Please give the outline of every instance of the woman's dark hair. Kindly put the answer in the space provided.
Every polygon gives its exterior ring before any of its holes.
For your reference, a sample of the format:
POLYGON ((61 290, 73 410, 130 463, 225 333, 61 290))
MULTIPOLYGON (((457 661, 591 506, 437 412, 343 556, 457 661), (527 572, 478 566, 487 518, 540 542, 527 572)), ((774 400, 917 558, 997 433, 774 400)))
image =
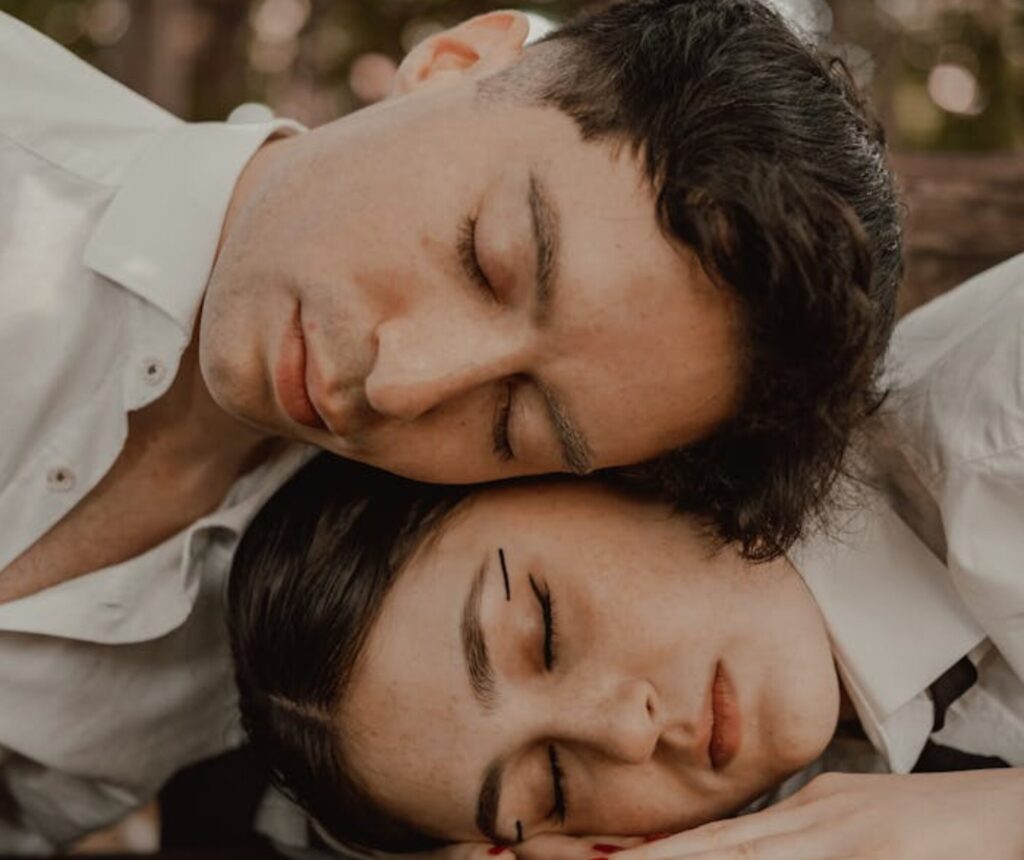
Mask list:
POLYGON ((704 515, 722 540, 739 543, 749 560, 766 560, 786 551, 800 536, 808 520, 823 516, 854 430, 882 403, 877 370, 892 330, 897 286, 902 274, 901 211, 886 162, 883 131, 862 102, 843 64, 818 52, 760 0, 628 0, 571 22, 547 38, 533 57, 481 84, 483 94, 509 92, 556 106, 575 120, 585 138, 632 146, 640 155, 656 194, 657 215, 665 235, 692 248, 713 280, 739 300, 745 388, 736 417, 706 440, 622 473, 638 484, 666 491, 680 508, 704 515))
POLYGON ((228 587, 228 620, 243 726, 272 781, 309 812, 334 840, 350 845, 389 851, 423 850, 437 843, 381 810, 371 799, 346 761, 345 740, 335 719, 368 634, 402 565, 471 490, 467 488, 424 485, 327 454, 318 455, 280 488, 250 524, 236 552, 228 587))

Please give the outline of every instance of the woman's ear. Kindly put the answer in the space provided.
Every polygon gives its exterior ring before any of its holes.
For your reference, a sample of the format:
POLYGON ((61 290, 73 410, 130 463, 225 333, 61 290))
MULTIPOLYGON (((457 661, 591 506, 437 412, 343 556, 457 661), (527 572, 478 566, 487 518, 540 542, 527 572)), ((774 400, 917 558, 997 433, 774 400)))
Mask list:
POLYGON ((393 95, 402 95, 426 87, 451 85, 467 78, 481 78, 499 71, 513 64, 520 57, 530 29, 529 21, 524 14, 514 11, 496 11, 474 17, 454 27, 426 38, 413 49, 400 64, 395 81, 393 95))

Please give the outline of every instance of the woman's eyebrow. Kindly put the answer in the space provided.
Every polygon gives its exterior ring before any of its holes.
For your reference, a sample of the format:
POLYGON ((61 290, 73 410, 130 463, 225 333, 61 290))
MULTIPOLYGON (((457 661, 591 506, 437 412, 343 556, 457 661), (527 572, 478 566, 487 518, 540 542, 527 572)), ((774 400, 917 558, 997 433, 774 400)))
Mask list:
POLYGON ((490 841, 496 843, 502 843, 506 842, 497 832, 497 817, 501 794, 504 767, 502 762, 496 760, 487 768, 479 791, 476 816, 476 824, 481 833, 490 841))
POLYGON ((490 554, 488 553, 473 579, 464 602, 460 627, 460 638, 471 689, 480 706, 486 711, 492 711, 497 705, 496 677, 490 658, 483 629, 480 620, 480 610, 490 554))

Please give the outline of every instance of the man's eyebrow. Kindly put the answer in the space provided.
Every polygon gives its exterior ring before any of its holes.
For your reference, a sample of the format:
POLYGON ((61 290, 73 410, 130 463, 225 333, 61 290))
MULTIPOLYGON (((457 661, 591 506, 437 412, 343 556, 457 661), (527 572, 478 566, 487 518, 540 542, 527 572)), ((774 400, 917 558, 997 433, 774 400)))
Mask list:
MULTIPOLYGON (((560 254, 560 220, 550 195, 536 172, 531 172, 529 186, 529 205, 536 256, 536 274, 534 312, 535 322, 541 327, 549 321, 554 298, 554 290, 557 282, 560 254)), ((571 473, 586 474, 593 469, 593 453, 582 432, 572 418, 562 399, 548 387, 539 385, 550 421, 556 432, 562 451, 563 462, 571 473)))
POLYGON ((497 832, 497 817, 502 787, 503 763, 495 760, 487 769, 479 791, 476 816, 476 824, 480 832, 491 842, 498 843, 504 842, 497 832))
POLYGON ((528 200, 536 255, 536 269, 534 315, 537 325, 545 325, 549 319, 554 297, 554 289, 557 279, 560 254, 560 220, 549 193, 536 173, 530 172, 528 200))
POLYGON ((471 687, 475 698, 485 710, 491 710, 497 705, 497 696, 495 674, 490 659, 482 626, 480 620, 480 609, 488 564, 486 559, 482 563, 470 586, 463 608, 460 627, 462 648, 471 687))
POLYGON ((594 455, 584 435, 567 410, 563 401, 556 392, 538 381, 536 384, 543 397, 548 416, 558 438, 562 453, 563 462, 569 471, 578 475, 585 475, 593 470, 594 455))

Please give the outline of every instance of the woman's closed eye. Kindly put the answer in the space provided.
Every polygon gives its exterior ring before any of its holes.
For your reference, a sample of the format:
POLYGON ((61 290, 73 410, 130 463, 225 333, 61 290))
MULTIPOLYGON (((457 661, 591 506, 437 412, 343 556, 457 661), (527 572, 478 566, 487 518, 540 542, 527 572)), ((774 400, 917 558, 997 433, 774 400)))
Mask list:
POLYGON ((542 657, 545 668, 550 671, 554 668, 557 662, 557 633, 553 599, 549 588, 540 586, 532 575, 529 575, 530 586, 537 601, 541 612, 544 633, 542 647, 542 657))
POLYGON ((557 821, 564 827, 566 821, 568 808, 566 796, 564 775, 555 745, 549 743, 548 750, 548 755, 552 781, 552 807, 548 817, 557 821))

